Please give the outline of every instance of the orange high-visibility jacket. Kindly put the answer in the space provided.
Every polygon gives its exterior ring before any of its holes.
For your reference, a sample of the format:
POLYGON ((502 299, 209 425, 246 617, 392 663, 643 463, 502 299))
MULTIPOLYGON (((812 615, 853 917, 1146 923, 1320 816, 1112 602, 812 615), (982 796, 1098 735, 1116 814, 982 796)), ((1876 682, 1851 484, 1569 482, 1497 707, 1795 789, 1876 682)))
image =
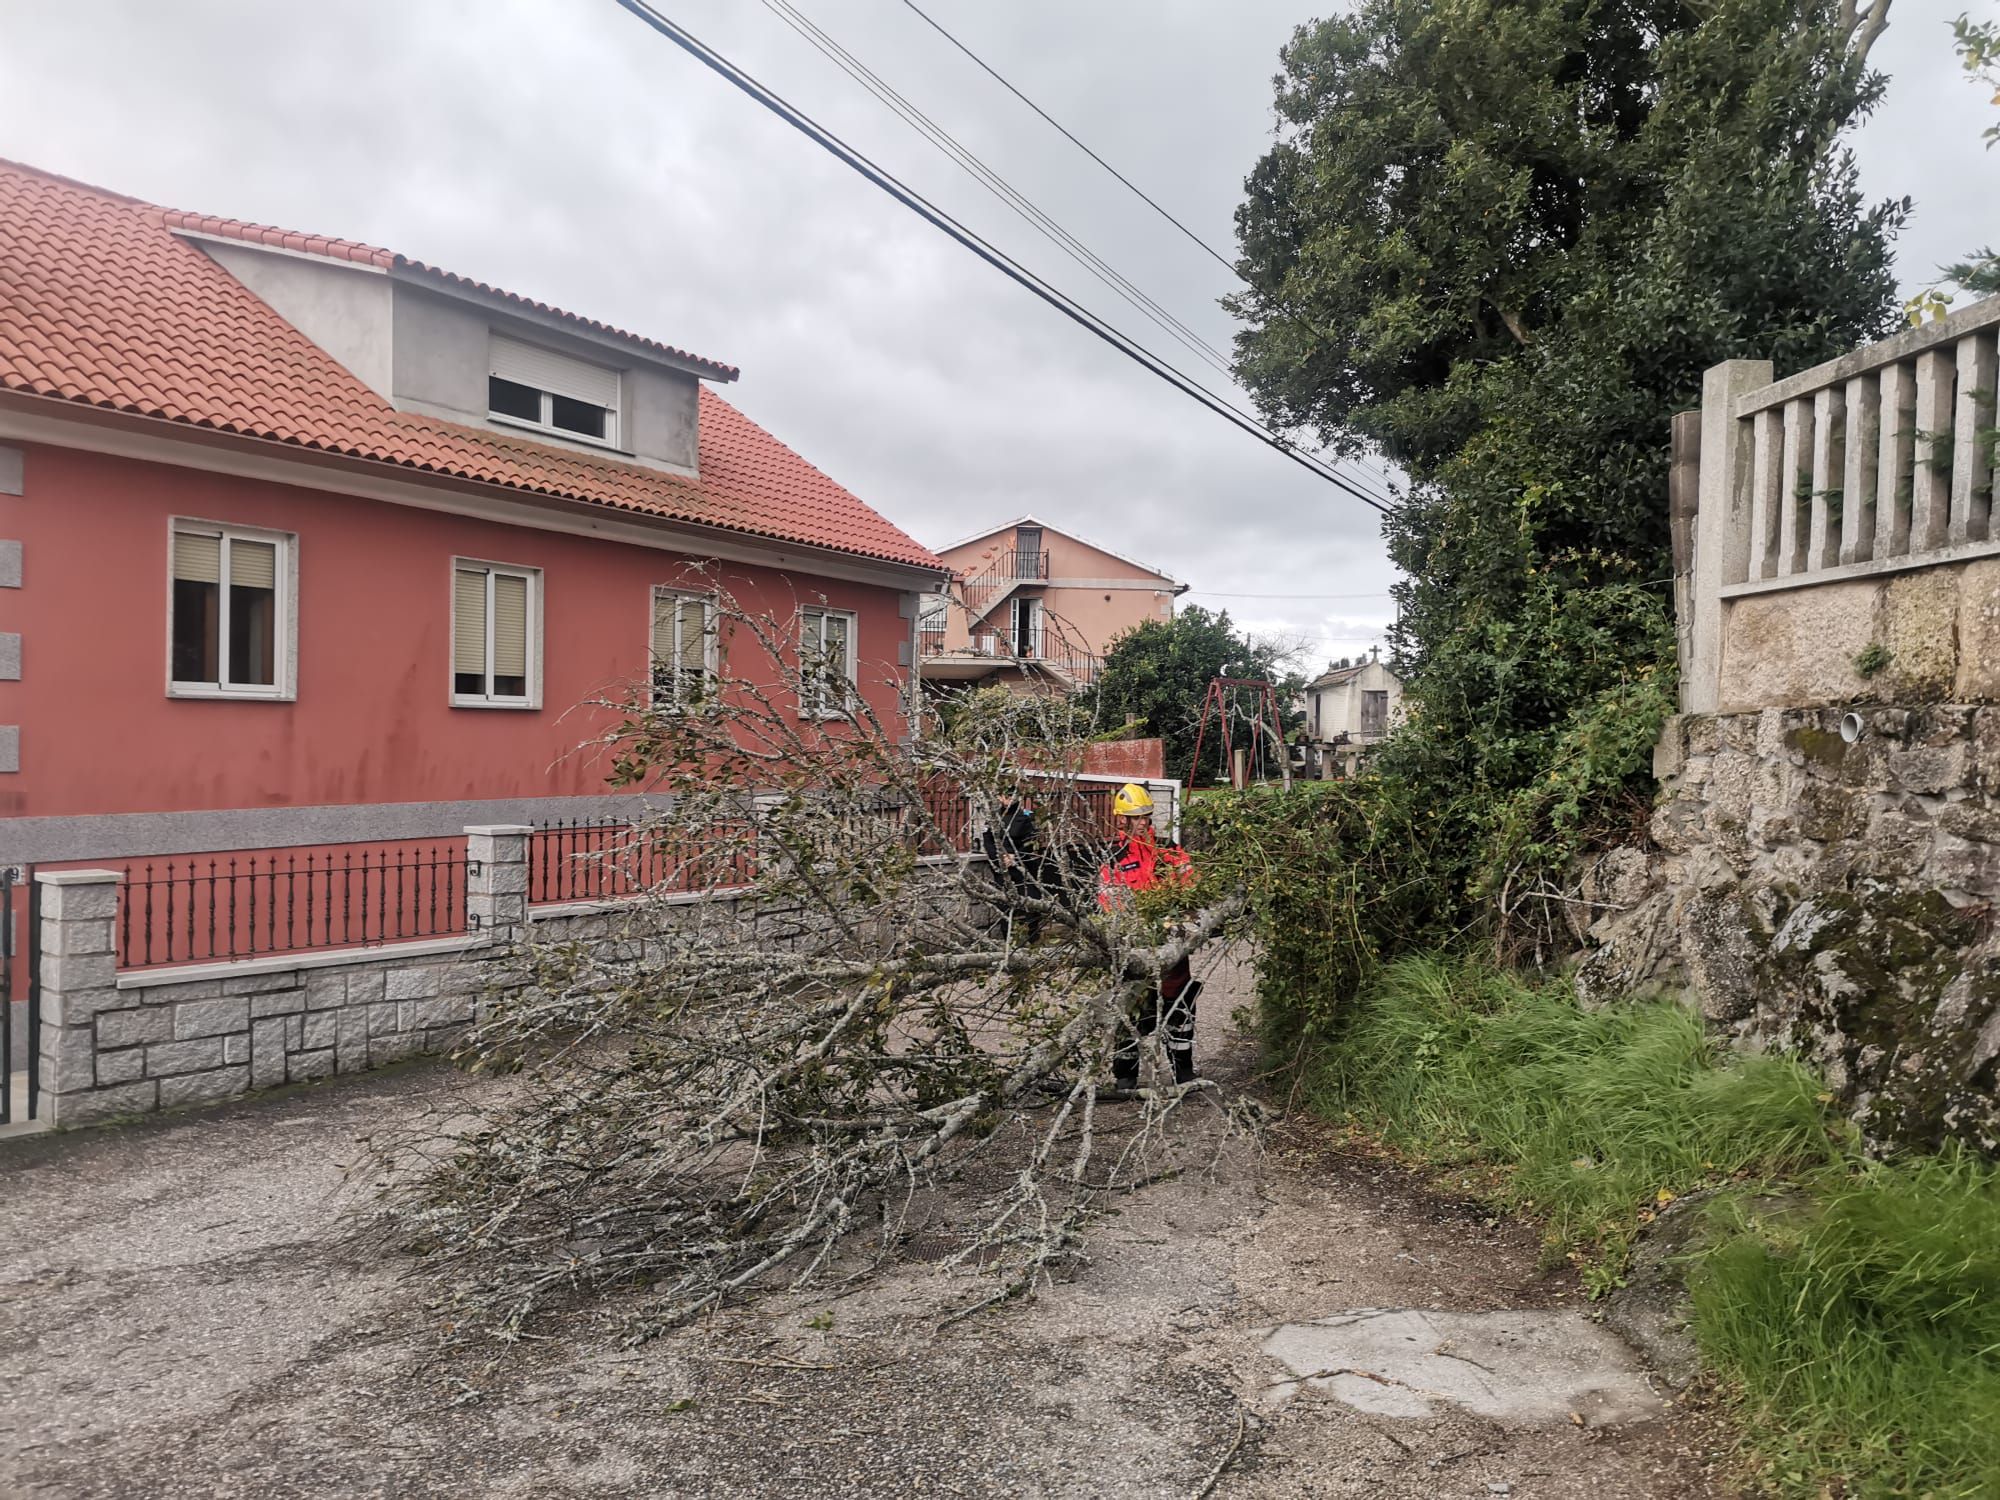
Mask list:
POLYGON ((1151 832, 1147 831, 1137 838, 1123 837, 1114 845, 1107 863, 1099 868, 1099 906, 1108 909, 1122 899, 1124 892, 1150 889, 1162 880, 1185 881, 1192 873, 1188 853, 1175 843, 1160 844, 1151 832))

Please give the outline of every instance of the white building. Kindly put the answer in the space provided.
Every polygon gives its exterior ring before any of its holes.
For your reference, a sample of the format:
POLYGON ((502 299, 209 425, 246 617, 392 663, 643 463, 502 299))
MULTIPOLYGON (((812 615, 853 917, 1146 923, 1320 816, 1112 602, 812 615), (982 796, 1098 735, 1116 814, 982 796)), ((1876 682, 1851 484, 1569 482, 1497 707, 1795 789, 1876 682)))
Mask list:
POLYGON ((1399 716, 1403 684, 1374 654, 1365 659, 1332 667, 1307 685, 1305 692, 1306 727, 1318 775, 1324 780, 1354 774, 1364 753, 1385 738, 1399 716))

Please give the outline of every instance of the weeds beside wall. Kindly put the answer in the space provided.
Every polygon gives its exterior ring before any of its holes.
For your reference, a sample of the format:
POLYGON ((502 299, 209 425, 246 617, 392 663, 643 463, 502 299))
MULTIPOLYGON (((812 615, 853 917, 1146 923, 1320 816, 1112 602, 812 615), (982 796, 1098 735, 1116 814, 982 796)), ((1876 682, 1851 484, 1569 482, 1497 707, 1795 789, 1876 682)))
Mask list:
POLYGON ((1739 1415, 1750 1489, 1787 1497, 1919 1496, 1963 1500, 2000 1493, 2000 1364, 2000 1168, 1952 1143, 1936 1153, 1869 1159, 1828 1078, 1782 1051, 1741 1054, 1680 1000, 1599 992, 1586 1010, 1567 978, 1528 979, 1493 962, 1534 952, 1536 902, 1509 914, 1494 881, 1567 899, 1566 869, 1577 853, 1615 833, 1620 813, 1590 817, 1585 810, 1650 806, 1628 751, 1655 729, 1662 704, 1647 682, 1635 683, 1624 714, 1578 714, 1552 776, 1506 799, 1426 794, 1401 775, 1201 799, 1192 811, 1208 870, 1248 886, 1260 932, 1260 1018, 1273 1061, 1290 1067, 1302 1105, 1364 1133, 1457 1190, 1542 1222, 1551 1257, 1572 1259, 1592 1295, 1616 1293, 1636 1247, 1665 1213, 1689 1217, 1690 1259, 1666 1265, 1691 1283, 1693 1331, 1710 1388, 1739 1415))
POLYGON ((1688 1261, 1693 1329, 1711 1388, 1740 1415, 1748 1489, 1788 1497, 1928 1496, 1932 1500, 1973 1500, 2000 1492, 2000 1364, 2000 1169, 1958 1147, 1884 1162, 1863 1157, 1818 1076, 1786 1057, 1737 1055, 1704 1036, 1698 1016, 1660 999, 1584 1010, 1567 982, 1528 983, 1473 960, 1401 959, 1352 999, 1336 1045, 1318 1049, 1300 1073, 1300 1099, 1320 1113, 1367 1132, 1409 1163, 1441 1175, 1452 1188, 1543 1222, 1550 1256, 1573 1259, 1592 1295, 1616 1294, 1636 1235, 1669 1211, 1697 1219, 1688 1261))

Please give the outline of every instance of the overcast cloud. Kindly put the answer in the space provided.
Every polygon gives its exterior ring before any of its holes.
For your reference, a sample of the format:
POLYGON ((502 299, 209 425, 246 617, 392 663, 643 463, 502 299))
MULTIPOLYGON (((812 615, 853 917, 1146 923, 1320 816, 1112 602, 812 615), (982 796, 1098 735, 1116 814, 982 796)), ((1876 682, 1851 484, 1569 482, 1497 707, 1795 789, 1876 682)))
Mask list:
MULTIPOLYGON (((1251 627, 1310 641, 1313 657, 1357 651, 1381 637, 1392 579, 1372 512, 1177 395, 974 259, 606 0, 345 0, 335 7, 192 0, 0 0, 0 154, 165 204, 368 241, 742 367, 728 398, 921 540, 937 546, 1030 511, 1162 567, 1251 627)), ((1270 78, 1291 27, 1326 7, 1269 0, 1015 0, 1004 6, 924 0, 925 9, 1225 254, 1242 179, 1270 136, 1270 78)), ((1157 219, 894 0, 796 0, 817 23, 1212 344, 1227 349, 1229 273, 1157 219)), ((1991 111, 1951 57, 1947 24, 1965 0, 1897 0, 1875 60, 1892 76, 1888 101, 1855 143, 1869 192, 1918 200, 1899 258, 1906 283, 1991 239, 1996 163, 1978 141, 1991 111)), ((973 227, 1185 367, 1193 360, 1064 258, 754 0, 662 0, 667 13, 973 227)))

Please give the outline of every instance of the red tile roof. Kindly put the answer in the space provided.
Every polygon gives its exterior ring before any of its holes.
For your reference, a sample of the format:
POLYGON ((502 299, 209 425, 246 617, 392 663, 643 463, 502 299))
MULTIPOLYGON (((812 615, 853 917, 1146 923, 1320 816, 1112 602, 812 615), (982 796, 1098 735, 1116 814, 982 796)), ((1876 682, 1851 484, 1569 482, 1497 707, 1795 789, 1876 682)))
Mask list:
MULTIPOLYGON (((930 552, 702 385, 700 392, 699 479, 688 479, 550 444, 395 409, 175 230, 217 235, 382 267, 404 267, 490 293, 493 289, 362 244, 167 210, 13 163, 0 161, 0 388, 67 400, 640 514, 925 567, 941 566, 930 552)), ((733 370, 591 322, 588 326, 733 376, 733 370)), ((550 313, 558 311, 500 291, 492 294, 550 313)))
POLYGON ((167 227, 178 232, 232 239, 252 244, 371 266, 382 270, 405 269, 442 282, 516 304, 696 366, 726 380, 735 380, 741 372, 733 367, 582 316, 401 255, 383 248, 325 236, 311 235, 248 222, 175 210, 160 210, 167 227))

